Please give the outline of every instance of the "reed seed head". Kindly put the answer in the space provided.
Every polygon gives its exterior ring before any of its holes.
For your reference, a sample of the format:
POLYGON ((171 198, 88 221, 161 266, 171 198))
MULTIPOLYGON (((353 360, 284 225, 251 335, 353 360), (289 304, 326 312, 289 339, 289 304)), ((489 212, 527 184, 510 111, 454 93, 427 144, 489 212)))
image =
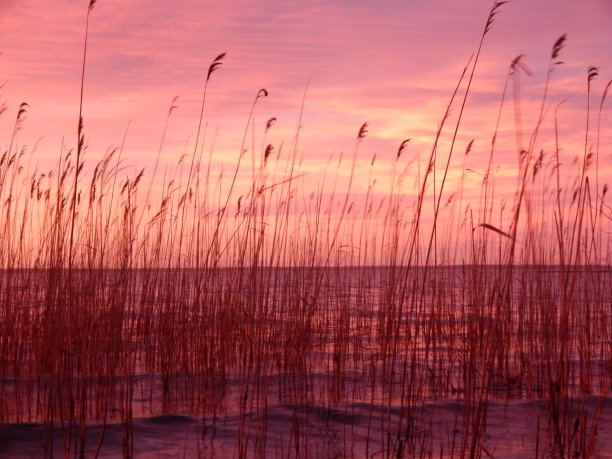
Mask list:
POLYGON ((368 122, 364 122, 361 127, 358 134, 358 140, 359 140, 363 139, 368 131, 367 128, 368 126, 368 122))
POLYGON ((221 61, 225 58, 226 54, 225 52, 220 54, 213 60, 213 61, 209 67, 206 80, 208 82, 213 72, 217 70, 217 68, 221 66, 222 62, 221 61))
MULTIPOLYGON (((567 34, 563 34, 562 36, 557 39, 553 46, 552 50, 551 59, 557 59, 559 55, 565 44, 565 42, 567 38, 567 34)), ((556 65, 563 63, 561 62, 557 62, 556 65)))

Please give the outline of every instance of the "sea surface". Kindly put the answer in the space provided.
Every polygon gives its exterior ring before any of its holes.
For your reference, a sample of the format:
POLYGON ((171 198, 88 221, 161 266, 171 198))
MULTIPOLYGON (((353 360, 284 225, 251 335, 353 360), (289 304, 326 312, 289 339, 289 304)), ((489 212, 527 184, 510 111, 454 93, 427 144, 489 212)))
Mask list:
POLYGON ((429 268, 386 267, 224 268, 203 270, 135 269, 23 270, 5 271, 1 278, 0 457, 306 457, 462 457, 473 453, 475 457, 612 457, 612 271, 609 267, 509 266, 470 265, 429 268))

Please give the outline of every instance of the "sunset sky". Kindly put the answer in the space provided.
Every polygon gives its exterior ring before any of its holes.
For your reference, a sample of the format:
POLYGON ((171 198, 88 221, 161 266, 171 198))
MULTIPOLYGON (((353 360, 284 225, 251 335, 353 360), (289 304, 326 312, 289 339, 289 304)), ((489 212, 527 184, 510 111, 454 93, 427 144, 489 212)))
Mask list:
MULTIPOLYGON (((253 99, 260 88, 268 89, 270 96, 258 102, 254 115, 255 130, 249 129, 247 149, 261 150, 262 142, 289 145, 295 136, 303 96, 306 91, 299 152, 305 159, 303 168, 316 184, 331 155, 351 154, 360 125, 369 122, 367 136, 359 147, 364 168, 376 152, 378 172, 383 179, 402 139, 413 138, 406 151, 406 158, 426 158, 447 103, 465 65, 476 50, 492 3, 484 0, 452 1, 245 1, 205 2, 190 0, 98 0, 91 15, 83 110, 89 159, 98 158, 106 149, 119 145, 129 124, 124 155, 128 168, 152 170, 166 116, 173 97, 178 97, 162 153, 162 164, 172 166, 193 142, 197 127, 204 76, 213 58, 224 51, 228 54, 210 82, 204 117, 207 127, 205 150, 213 147, 216 166, 232 164, 237 157, 253 99), (264 140, 263 135, 266 121, 273 116, 278 120, 264 140)), ((481 173, 488 153, 509 63, 520 53, 533 76, 521 75, 522 121, 526 138, 535 126, 552 45, 563 33, 569 36, 560 57, 564 63, 553 72, 544 132, 551 130, 554 106, 569 96, 559 112, 559 125, 565 154, 576 156, 584 146, 587 67, 598 66, 601 74, 592 83, 591 105, 598 108, 601 94, 612 73, 612 1, 549 1, 514 0, 502 6, 483 48, 458 139, 457 151, 463 151, 470 139, 476 139, 466 167, 481 173)), ((32 160, 41 167, 55 164, 63 141, 68 149, 75 146, 84 32, 87 2, 82 0, 32 1, 0 0, 0 62, 4 87, 1 94, 9 110, 0 119, 4 145, 9 143, 14 116, 21 102, 29 103, 28 115, 19 135, 19 143, 39 147, 32 160)), ((511 101, 503 112, 501 137, 508 140, 496 152, 496 166, 516 168, 517 150, 511 101)), ((601 147, 610 159, 612 111, 609 102, 603 108, 601 147)), ((366 170, 358 165, 358 179, 366 170)))

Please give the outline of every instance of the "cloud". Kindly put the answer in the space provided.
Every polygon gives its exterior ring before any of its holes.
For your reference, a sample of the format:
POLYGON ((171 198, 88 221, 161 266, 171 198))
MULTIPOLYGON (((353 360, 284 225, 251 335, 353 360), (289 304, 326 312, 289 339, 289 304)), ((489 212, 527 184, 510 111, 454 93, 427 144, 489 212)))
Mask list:
MULTIPOLYGON (((174 96, 179 95, 178 108, 172 115, 164 153, 169 162, 175 162, 196 131, 205 75, 212 59, 221 52, 229 53, 209 83, 205 113, 208 132, 205 148, 214 148, 217 156, 228 164, 236 159, 252 102, 260 87, 268 89, 270 96, 258 102, 254 115, 256 130, 251 133, 258 146, 266 119, 277 117, 278 122, 268 136, 276 146, 295 137, 305 87, 310 80, 300 132, 300 153, 318 163, 353 146, 356 129, 365 121, 370 121, 370 133, 363 146, 364 158, 392 158, 400 140, 411 136, 414 155, 427 153, 462 70, 477 48, 491 2, 411 1, 261 1, 231 0, 227 2, 108 0, 98 3, 91 16, 84 107, 90 158, 119 143, 130 120, 125 160, 147 165, 158 146, 168 106, 174 96)), ((520 80, 525 138, 536 123, 552 45, 563 32, 569 36, 561 57, 566 62, 552 73, 548 109, 549 122, 551 106, 572 93, 577 94, 565 108, 564 129, 571 130, 571 119, 582 127, 587 67, 593 65, 601 66, 601 75, 592 88, 596 94, 612 76, 611 35, 608 2, 594 1, 589 8, 571 1, 541 2, 518 0, 505 4, 484 44, 462 121, 458 151, 473 137, 479 141, 470 159, 473 170, 482 170, 478 158, 486 158, 510 61, 522 53, 534 76, 520 80)), ((26 99, 32 107, 21 135, 30 142, 45 134, 44 150, 54 155, 64 136, 68 145, 74 145, 86 7, 76 0, 59 0, 43 11, 32 2, 0 2, 5 18, 0 31, 4 54, 0 57, 8 84, 4 94, 13 108, 26 99)), ((515 164, 516 152, 512 98, 509 92, 499 142, 499 164, 515 164)), ((465 81, 446 123, 451 132, 458 117, 465 81)), ((564 138, 575 149, 573 134, 564 138)))

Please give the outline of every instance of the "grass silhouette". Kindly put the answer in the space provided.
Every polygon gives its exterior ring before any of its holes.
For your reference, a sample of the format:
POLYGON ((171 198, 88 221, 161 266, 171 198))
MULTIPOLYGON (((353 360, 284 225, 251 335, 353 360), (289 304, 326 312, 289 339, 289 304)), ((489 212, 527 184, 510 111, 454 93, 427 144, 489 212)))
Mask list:
MULTIPOLYGON (((523 132, 518 73, 527 71, 520 55, 510 65, 478 201, 470 203, 464 194, 465 158, 457 198, 445 189, 481 49, 503 2, 493 3, 476 52, 457 82, 424 164, 413 160, 403 165, 410 139, 401 142, 393 161, 388 192, 381 197, 376 191, 375 156, 371 158, 364 200, 355 199, 358 161, 370 127, 365 122, 356 133, 351 159, 330 160, 317 192, 302 200, 296 191, 305 181, 298 159, 299 127, 289 151, 265 142, 276 118, 267 121, 260 151, 252 151, 250 172, 245 147, 257 104, 269 94, 265 88, 255 94, 234 168, 230 172, 213 170, 212 153, 205 159, 203 123, 208 83, 227 57, 224 52, 213 60, 206 75, 193 151, 164 175, 158 199, 152 193, 168 124, 166 120, 151 178, 143 170, 125 178, 123 147, 106 152, 88 177, 83 168, 85 144, 83 113, 88 28, 95 1, 88 3, 76 151, 63 147, 54 171, 26 173, 21 161, 28 153, 15 142, 29 105, 19 105, 10 142, 0 158, 0 263, 0 422, 6 426, 41 425, 40 440, 43 456, 103 457, 107 450, 127 458, 137 455, 142 422, 186 423, 199 431, 182 453, 208 458, 214 445, 235 457, 488 457, 505 453, 503 439, 489 439, 492 413, 509 400, 525 402, 536 425, 522 453, 537 457, 591 457, 611 446, 597 441, 612 382, 610 308, 612 275, 610 271, 608 184, 600 189, 599 162, 601 118, 610 83, 605 86, 598 108, 596 133, 589 123, 591 86, 600 71, 589 68, 584 149, 570 189, 561 183, 556 107, 554 116, 556 152, 547 159, 537 148, 549 110, 550 81, 567 38, 563 35, 553 45, 538 117, 532 131, 523 132), (512 91, 519 151, 514 201, 506 206, 497 201, 493 162, 500 119, 512 91), (452 139, 445 157, 440 137, 449 131, 452 139), (440 409, 451 407, 445 428, 440 426, 440 409), (446 127, 452 109, 460 109, 454 126, 446 127), (412 179, 414 194, 406 194, 404 182, 412 179), (237 187, 238 181, 250 175, 249 187, 237 187), (596 152, 590 150, 590 135, 596 136, 596 152)), ((473 149, 474 139, 465 148, 464 159, 473 149)))

